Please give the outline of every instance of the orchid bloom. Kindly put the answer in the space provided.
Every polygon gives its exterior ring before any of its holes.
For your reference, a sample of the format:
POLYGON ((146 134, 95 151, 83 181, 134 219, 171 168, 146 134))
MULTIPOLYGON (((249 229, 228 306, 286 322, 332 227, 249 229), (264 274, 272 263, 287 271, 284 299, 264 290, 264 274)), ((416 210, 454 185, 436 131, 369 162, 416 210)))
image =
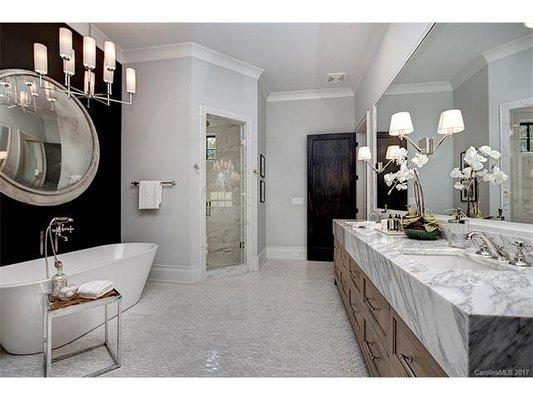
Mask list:
POLYGON ((454 188, 460 190, 467 188, 471 183, 465 184, 464 180, 470 180, 476 178, 481 178, 483 182, 489 182, 497 185, 501 185, 503 181, 507 180, 508 176, 497 166, 493 166, 491 172, 486 168, 484 163, 490 160, 496 160, 500 159, 501 155, 497 150, 493 150, 490 146, 484 145, 477 150, 475 147, 471 146, 467 149, 464 157, 464 161, 468 166, 462 169, 456 167, 451 171, 450 176, 455 179, 461 179, 454 183, 454 188))

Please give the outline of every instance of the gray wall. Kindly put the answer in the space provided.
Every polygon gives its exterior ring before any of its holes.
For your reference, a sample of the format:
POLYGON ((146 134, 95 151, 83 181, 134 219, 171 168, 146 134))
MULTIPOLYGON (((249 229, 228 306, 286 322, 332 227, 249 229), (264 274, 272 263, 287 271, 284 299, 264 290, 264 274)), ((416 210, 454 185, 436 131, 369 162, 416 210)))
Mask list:
POLYGON ((191 159, 190 147, 191 123, 191 58, 185 58, 139 63, 135 64, 138 78, 135 100, 132 105, 123 107, 122 156, 122 241, 141 241, 157 243, 159 247, 154 263, 159 265, 186 266, 191 264, 190 242, 190 203, 191 181, 190 177, 191 159), (176 180, 179 184, 173 187, 163 189, 163 206, 157 211, 138 211, 138 189, 130 188, 129 182, 144 179, 176 180))
MULTIPOLYGON (((453 90, 453 99, 454 107, 462 110, 465 127, 465 131, 453 136, 453 167, 460 167, 460 153, 466 150, 470 146, 478 147, 489 144, 489 131, 488 126, 489 122, 488 109, 489 94, 488 91, 488 67, 486 66, 458 87, 453 90)), ((489 186, 485 183, 480 183, 479 188, 480 209, 484 215, 488 215, 489 211, 489 186)), ((460 191, 453 188, 453 207, 460 207, 464 209, 466 204, 460 201, 460 191)))
MULTIPOLYGON (((142 241, 156 243, 160 246, 153 265, 166 266, 179 270, 185 281, 197 281, 201 261, 200 218, 205 211, 205 206, 200 199, 201 174, 192 167, 194 163, 205 162, 205 155, 199 151, 200 141, 206 140, 202 135, 200 108, 204 106, 250 117, 252 136, 257 134, 258 85, 256 80, 226 69, 194 58, 181 58, 137 63, 133 65, 137 70, 138 88, 134 104, 123 108, 122 159, 123 203, 122 212, 122 240, 127 241, 142 241), (163 202, 160 210, 139 212, 138 208, 138 190, 129 188, 128 182, 141 179, 177 180, 178 186, 163 188, 163 202)), ((252 140, 252 152, 258 152, 252 140)), ((257 255, 257 248, 252 248, 252 255, 257 255)), ((252 226, 257 226, 255 219, 252 226)))
MULTIPOLYGON (((387 132, 389 128, 391 115, 396 112, 403 111, 410 111, 415 131, 409 136, 416 144, 422 137, 435 137, 435 140, 440 140, 441 136, 436 133, 437 125, 441 112, 452 108, 452 91, 447 91, 437 92, 405 94, 391 94, 383 96, 377 106, 377 126, 378 132, 387 132)), ((447 140, 439 148, 426 165, 419 169, 424 190, 425 206, 435 213, 440 213, 452 207, 453 203, 453 181, 449 175, 452 168, 452 151, 453 145, 451 141, 447 140)), ((413 156, 416 152, 412 146, 408 144, 409 157, 413 156)), ((413 197, 412 191, 409 190, 408 199, 413 197)))
POLYGON ((268 180, 266 196, 267 200, 267 246, 269 255, 301 257, 302 251, 305 258, 306 233, 307 164, 306 141, 309 134, 354 132, 354 97, 274 102, 268 102, 266 123, 267 167, 268 180), (304 199, 304 205, 291 205, 292 197, 300 197, 304 199), (276 249, 276 253, 272 253, 270 249, 276 249))

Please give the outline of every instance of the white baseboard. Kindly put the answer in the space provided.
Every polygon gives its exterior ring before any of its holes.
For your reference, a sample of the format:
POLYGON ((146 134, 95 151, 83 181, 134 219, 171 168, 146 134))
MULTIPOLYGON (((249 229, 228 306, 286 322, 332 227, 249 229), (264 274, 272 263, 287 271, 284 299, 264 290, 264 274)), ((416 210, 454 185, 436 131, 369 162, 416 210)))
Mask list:
POLYGON ((266 255, 268 259, 307 259, 307 247, 288 247, 282 246, 284 247, 268 247, 266 250, 266 255))
POLYGON ((202 282, 202 268, 198 266, 186 266, 164 265, 154 265, 151 268, 148 278, 151 281, 183 283, 197 283, 202 282))

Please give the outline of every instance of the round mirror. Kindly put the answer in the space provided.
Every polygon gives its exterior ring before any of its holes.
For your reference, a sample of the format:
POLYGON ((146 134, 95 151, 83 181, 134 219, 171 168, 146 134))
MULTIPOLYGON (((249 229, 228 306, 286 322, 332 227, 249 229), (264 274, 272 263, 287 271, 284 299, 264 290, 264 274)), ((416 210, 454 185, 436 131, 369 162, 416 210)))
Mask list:
POLYGON ((91 183, 96 173, 99 159, 99 146, 97 134, 93 123, 86 110, 76 98, 63 92, 66 88, 49 78, 43 77, 41 82, 37 73, 21 70, 2 70, 0 74, 0 191, 16 200, 35 205, 57 205, 73 200, 81 194, 91 183))

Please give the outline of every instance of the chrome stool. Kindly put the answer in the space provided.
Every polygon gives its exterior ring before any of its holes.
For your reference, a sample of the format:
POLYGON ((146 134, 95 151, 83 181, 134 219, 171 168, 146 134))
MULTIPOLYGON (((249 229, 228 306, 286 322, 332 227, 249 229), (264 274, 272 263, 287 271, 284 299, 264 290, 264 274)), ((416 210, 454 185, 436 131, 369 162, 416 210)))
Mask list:
POLYGON ((78 299, 74 302, 67 300, 68 301, 53 300, 50 295, 46 294, 44 300, 43 339, 43 358, 44 376, 47 377, 51 376, 53 363, 73 357, 83 353, 97 349, 101 347, 105 347, 113 361, 111 365, 84 376, 89 377, 95 377, 116 369, 121 366, 121 325, 122 303, 122 297, 118 291, 114 290, 100 299, 78 299), (84 311, 96 307, 104 306, 105 322, 104 321, 105 336, 104 343, 100 344, 69 354, 54 358, 52 358, 52 319, 62 316, 84 311), (117 303, 116 353, 110 344, 109 339, 109 305, 117 303))

